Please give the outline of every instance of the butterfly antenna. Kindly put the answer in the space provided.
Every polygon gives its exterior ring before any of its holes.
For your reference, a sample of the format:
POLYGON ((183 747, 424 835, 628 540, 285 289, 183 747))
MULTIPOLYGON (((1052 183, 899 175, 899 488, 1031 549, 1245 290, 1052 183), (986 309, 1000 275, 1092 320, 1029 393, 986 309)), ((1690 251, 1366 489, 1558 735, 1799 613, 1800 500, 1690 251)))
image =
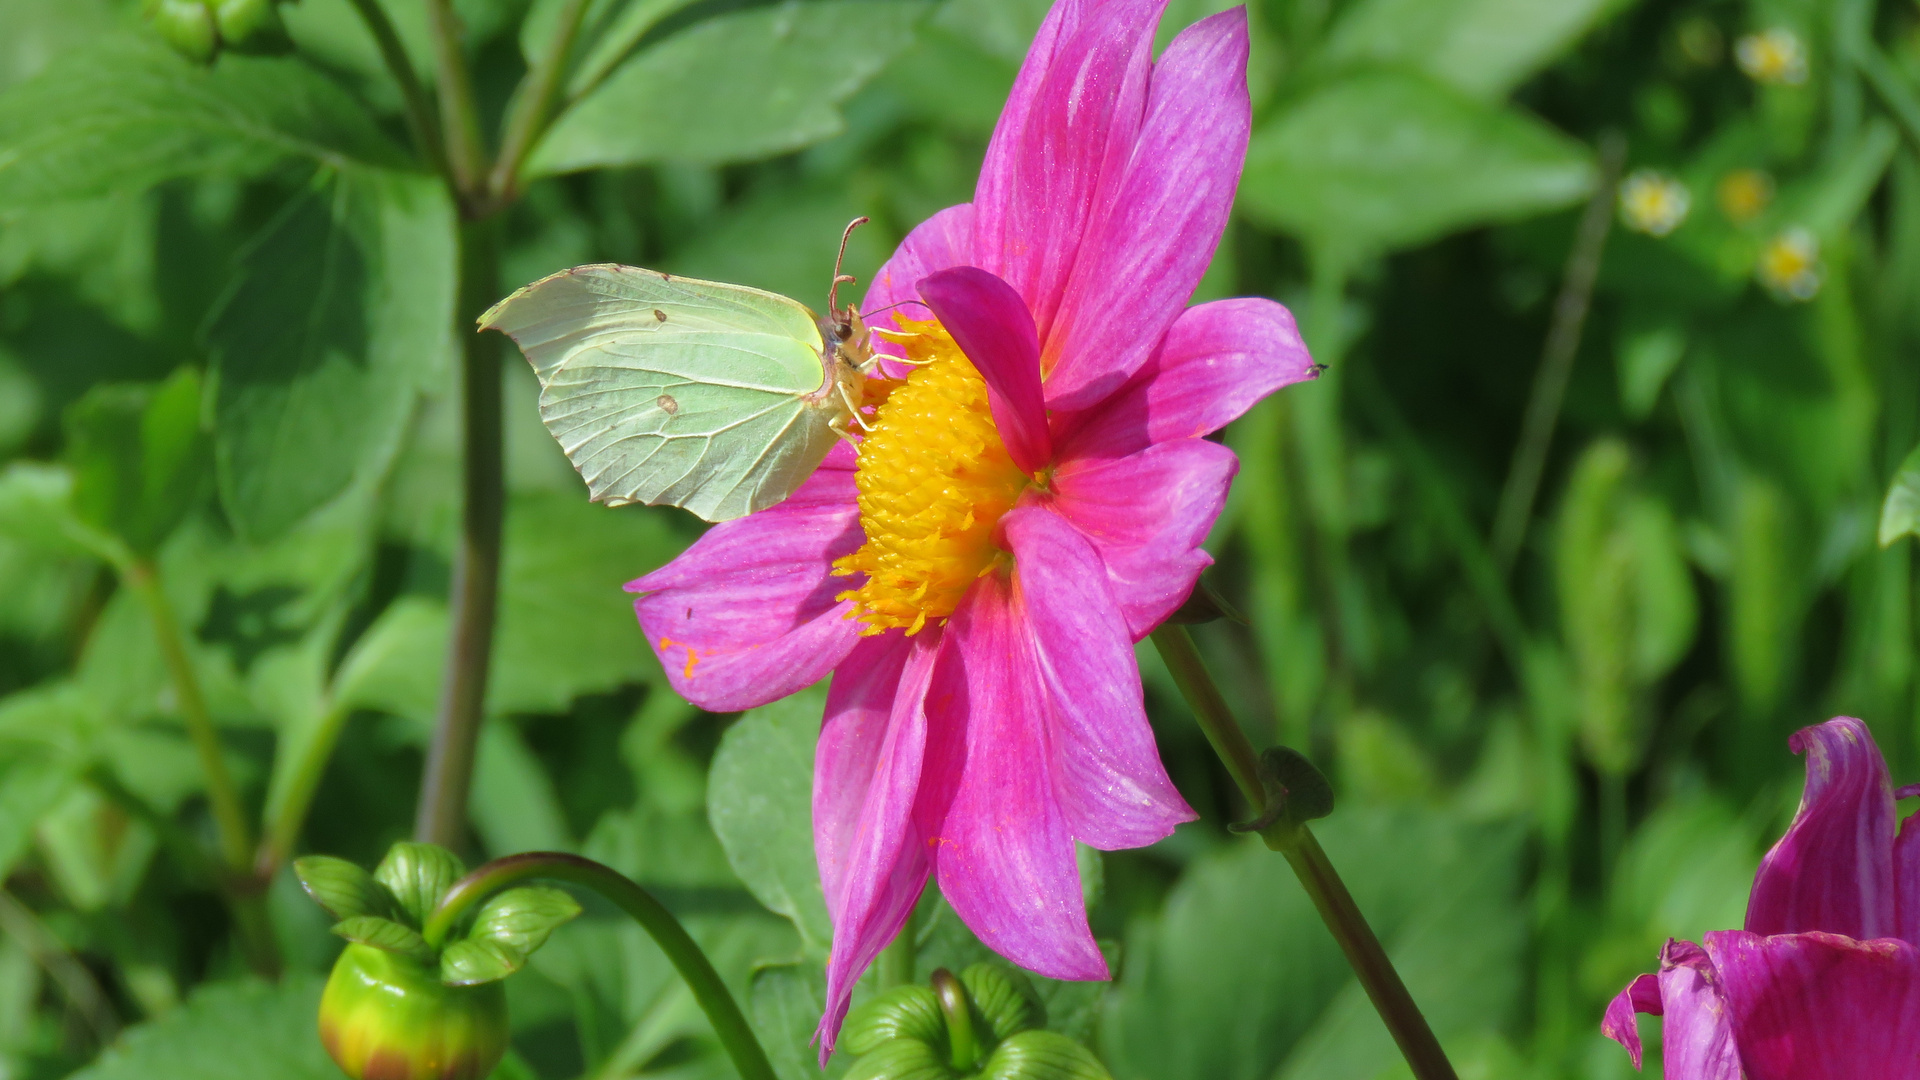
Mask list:
POLYGON ((837 320, 850 320, 850 316, 844 316, 837 303, 837 286, 843 282, 853 282, 857 280, 854 276, 842 274, 841 269, 847 244, 854 229, 869 222, 870 218, 863 215, 852 220, 845 228, 840 244, 829 294, 829 309, 837 320))

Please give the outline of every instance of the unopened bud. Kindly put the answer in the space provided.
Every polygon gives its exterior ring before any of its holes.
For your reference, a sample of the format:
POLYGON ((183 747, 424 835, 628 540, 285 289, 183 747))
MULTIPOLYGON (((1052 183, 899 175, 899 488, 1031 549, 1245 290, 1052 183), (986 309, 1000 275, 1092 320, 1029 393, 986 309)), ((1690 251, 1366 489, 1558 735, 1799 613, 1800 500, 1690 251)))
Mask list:
POLYGON ((202 63, 210 62, 216 54, 219 42, 214 13, 203 0, 146 0, 144 11, 155 30, 173 49, 192 60, 202 63))
POLYGON ((501 981, 468 986, 448 986, 440 979, 437 966, 366 944, 350 943, 335 965, 322 997, 319 1018, 320 1037, 331 1057, 352 1080, 480 1080, 490 1074, 504 1054, 508 1039, 507 1005, 501 981))

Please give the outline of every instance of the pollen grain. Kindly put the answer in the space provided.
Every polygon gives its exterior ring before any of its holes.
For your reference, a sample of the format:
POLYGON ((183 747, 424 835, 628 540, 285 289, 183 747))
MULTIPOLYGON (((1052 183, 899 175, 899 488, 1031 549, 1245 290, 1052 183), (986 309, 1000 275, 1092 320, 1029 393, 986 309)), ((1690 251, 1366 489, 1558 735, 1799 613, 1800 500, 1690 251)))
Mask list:
POLYGON ((838 597, 855 601, 853 616, 865 622, 864 635, 901 627, 910 635, 951 615, 974 581, 991 567, 1000 552, 994 543, 994 529, 1030 481, 1011 459, 995 427, 984 380, 937 320, 913 321, 895 316, 899 331, 881 332, 903 347, 914 367, 904 383, 891 389, 860 445, 855 479, 865 542, 858 551, 835 562, 836 575, 865 574, 865 582, 838 597))

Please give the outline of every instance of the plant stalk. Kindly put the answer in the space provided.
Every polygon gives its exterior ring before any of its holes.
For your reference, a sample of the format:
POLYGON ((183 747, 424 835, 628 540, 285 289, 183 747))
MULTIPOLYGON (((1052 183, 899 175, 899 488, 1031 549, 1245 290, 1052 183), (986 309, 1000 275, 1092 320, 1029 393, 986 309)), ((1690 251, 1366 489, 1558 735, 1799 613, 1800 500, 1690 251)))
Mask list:
POLYGON ((434 170, 452 180, 438 122, 430 101, 415 72, 398 33, 379 0, 350 0, 374 38, 384 62, 400 90, 410 135, 419 151, 434 170))
POLYGON ((550 115, 553 101, 566 70, 566 63, 588 5, 586 0, 566 0, 547 50, 527 73, 515 94, 505 124, 501 147, 488 183, 489 206, 504 206, 516 196, 519 170, 550 115))
POLYGON ((485 152, 459 20, 450 0, 425 0, 434 55, 447 171, 465 218, 479 217, 484 198, 486 169, 485 152))
POLYGON ((236 787, 226 767, 220 742, 178 621, 165 594, 157 565, 147 558, 133 558, 123 569, 123 580, 147 607, 184 724, 201 763, 222 858, 224 892, 230 905, 241 947, 252 970, 265 976, 278 976, 280 962, 265 910, 263 891, 249 873, 253 842, 247 815, 236 787))
POLYGON ((1625 139, 1616 132, 1609 132, 1600 139, 1600 180, 1582 215, 1566 267, 1514 453, 1496 513, 1491 539, 1494 557, 1503 573, 1511 568, 1524 540, 1589 308, 1605 244, 1612 222, 1615 193, 1625 156, 1625 139))
POLYGON ((444 895, 422 929, 426 941, 438 948, 462 917, 488 897, 512 885, 534 878, 556 879, 590 888, 624 910, 653 938, 678 971, 707 1015, 743 1080, 777 1080, 771 1064, 736 1001, 707 957, 675 917, 646 890, 612 869, 591 860, 564 853, 536 852, 503 857, 482 865, 460 880, 444 895))
MULTIPOLYGON (((1284 855, 1339 946, 1418 1080, 1457 1080, 1456 1074, 1427 1022, 1334 867, 1306 825, 1283 820, 1260 834, 1268 846, 1284 855)), ((1259 757, 1205 666, 1185 626, 1165 624, 1151 636, 1207 738, 1256 814, 1266 807, 1266 788, 1259 775, 1259 757)))
POLYGON ((270 879, 289 858, 306 821, 321 779, 337 745, 340 734, 352 710, 336 701, 330 700, 325 704, 315 736, 305 744, 303 757, 296 763, 291 780, 279 791, 270 790, 263 816, 263 834, 254 859, 254 873, 262 880, 270 879))
POLYGON ((498 293, 498 222, 466 222, 461 229, 461 283, 456 332, 463 344, 464 500, 462 528, 453 568, 449 654, 416 817, 415 839, 456 849, 462 841, 478 734, 484 708, 496 611, 505 497, 502 416, 502 378, 498 336, 476 333, 473 322, 498 293))

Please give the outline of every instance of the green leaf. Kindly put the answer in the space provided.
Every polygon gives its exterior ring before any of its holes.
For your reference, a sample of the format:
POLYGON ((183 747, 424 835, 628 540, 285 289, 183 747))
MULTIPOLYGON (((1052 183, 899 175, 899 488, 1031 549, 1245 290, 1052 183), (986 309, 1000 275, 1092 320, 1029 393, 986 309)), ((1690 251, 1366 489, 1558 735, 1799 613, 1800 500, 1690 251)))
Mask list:
POLYGON ((865 1055, 892 1039, 914 1039, 944 1050, 949 1037, 946 1020, 938 999, 930 988, 924 985, 913 984, 892 988, 872 997, 848 1013, 842 1026, 838 1045, 853 1055, 865 1055))
POLYGON ((128 555, 123 544, 116 538, 82 522, 73 510, 74 475, 67 466, 28 461, 13 461, 0 471, 0 535, 48 556, 85 556, 122 563, 128 555))
POLYGON ((66 201, 123 190, 140 190, 179 176, 253 177, 292 157, 339 166, 354 160, 397 165, 404 160, 367 113, 334 83, 300 61, 227 57, 211 68, 193 64, 157 43, 115 39, 64 56, 39 75, 0 94, 0 206, 66 201))
POLYGON ((209 444, 201 429, 201 381, 193 369, 183 367, 159 387, 111 384, 96 386, 67 410, 68 456, 74 471, 72 502, 75 514, 87 524, 120 538, 134 553, 149 557, 196 506, 208 480, 209 444))
POLYGON ((1889 546, 1902 537, 1912 534, 1920 534, 1920 446, 1916 446, 1902 462, 1887 492, 1882 508, 1878 530, 1878 541, 1881 547, 1889 546))
POLYGON ((357 915, 342 920, 331 927, 332 933, 347 940, 404 956, 422 963, 431 963, 434 958, 433 949, 427 944, 418 931, 393 920, 371 915, 357 915))
POLYGON ((33 840, 36 826, 77 787, 80 779, 80 763, 68 758, 34 756, 15 759, 0 771, 0 878, 10 872, 27 851, 33 840))
POLYGON ((441 979, 450 985, 470 985, 498 980, 520 969, 531 954, 543 945, 554 929, 579 915, 581 907, 568 893, 552 887, 532 886, 508 889, 485 902, 464 939, 448 946, 441 958, 441 979))
MULTIPOLYGON (((752 973, 749 1002, 754 1027, 780 1080, 820 1080, 821 1072, 817 1064, 817 1049, 812 1040, 825 1005, 824 972, 818 963, 804 962, 761 966, 752 973)), ((842 1045, 846 1045, 846 1030, 843 1026, 842 1045)))
POLYGON ((495 658, 488 703, 490 713, 565 711, 578 695, 603 692, 658 677, 658 666, 634 619, 631 598, 620 586, 662 565, 683 549, 689 538, 675 530, 674 511, 633 507, 615 509, 594 505, 577 489, 530 493, 513 498, 508 511, 495 658))
POLYGON ((470 818, 488 853, 502 855, 525 851, 572 851, 576 848, 555 783, 514 723, 505 717, 485 721, 478 746, 469 807, 470 818))
POLYGON ((1668 324, 1641 331, 1625 338, 1618 353, 1618 379, 1621 404, 1629 418, 1642 421, 1651 413, 1668 379, 1685 355, 1688 343, 1685 331, 1680 326, 1668 324))
MULTIPOLYGON (((1194 861, 1168 895, 1162 914, 1137 926, 1130 938, 1128 961, 1102 1023, 1103 1057, 1120 1076, 1218 1077, 1222 1080, 1311 1077, 1317 1080, 1371 1080, 1397 1057, 1391 1040, 1284 859, 1252 841, 1217 850, 1194 861)), ((1317 835, 1441 1039, 1502 1029, 1517 1002, 1527 924, 1514 899, 1519 834, 1513 829, 1466 825, 1425 807, 1419 811, 1343 810, 1315 826, 1317 835)))
POLYGON ((210 984, 195 993, 187 1003, 156 1020, 132 1028, 89 1067, 73 1074, 73 1080, 262 1080, 339 1080, 340 1072, 328 1058, 313 1031, 322 984, 315 978, 293 975, 276 985, 251 980, 210 984))
POLYGON ((1501 97, 1556 56, 1598 21, 1631 4, 1634 0, 1364 0, 1346 11, 1326 44, 1321 59, 1327 63, 1404 65, 1427 73, 1470 95, 1491 99, 1501 97))
POLYGON ((1585 148, 1524 113, 1474 99, 1433 80, 1404 72, 1363 72, 1326 85, 1267 121, 1253 135, 1241 190, 1242 205, 1257 218, 1294 233, 1325 250, 1353 256, 1422 242, 1467 226, 1522 218, 1566 206, 1586 197, 1596 179, 1590 154, 1585 148))
POLYGON ((363 868, 346 860, 324 855, 311 855, 295 860, 291 868, 302 886, 312 899, 337 919, 365 916, 391 917, 397 910, 397 903, 390 891, 363 868))
MULTIPOLYGON (((671 15, 690 5, 694 0, 591 0, 574 43, 565 90, 567 99, 576 99, 598 85, 628 54, 647 33, 671 15)), ((545 53, 566 0, 537 0, 521 27, 520 42, 522 53, 530 65, 545 53)))
POLYGON ((275 537, 356 482, 377 481, 398 449, 419 388, 446 371, 453 299, 455 247, 453 213, 440 184, 426 177, 367 168, 324 172, 314 188, 289 203, 242 254, 233 285, 209 324, 207 342, 218 387, 215 405, 217 466, 221 499, 240 533, 255 540, 275 537))
POLYGON ((1055 1032, 1036 1030, 1020 1032, 1003 1042, 989 1057, 980 1074, 982 1080, 1109 1080, 1109 1073, 1089 1049, 1074 1040, 1055 1032))
POLYGON ((0 89, 38 74, 52 59, 97 40, 99 35, 114 31, 118 12, 111 0, 74 0, 70 2, 51 2, 47 0, 0 0, 0 25, 6 25, 8 33, 0 43, 0 89))
POLYGON ((930 6, 909 0, 819 0, 746 10, 707 20, 635 55, 555 122, 528 162, 529 173, 545 174, 664 161, 715 163, 749 160, 791 151, 840 133, 845 122, 836 108, 913 40, 913 28, 930 6))
POLYGON ((724 733, 709 775, 708 815, 735 871, 763 905, 793 921, 810 950, 824 953, 832 935, 813 851, 811 825, 811 798, 814 751, 825 700, 824 687, 815 687, 751 711, 724 733))
POLYGON ((467 870, 458 857, 446 849, 432 844, 401 840, 394 844, 372 876, 392 892, 404 916, 416 927, 422 926, 442 896, 467 870))

